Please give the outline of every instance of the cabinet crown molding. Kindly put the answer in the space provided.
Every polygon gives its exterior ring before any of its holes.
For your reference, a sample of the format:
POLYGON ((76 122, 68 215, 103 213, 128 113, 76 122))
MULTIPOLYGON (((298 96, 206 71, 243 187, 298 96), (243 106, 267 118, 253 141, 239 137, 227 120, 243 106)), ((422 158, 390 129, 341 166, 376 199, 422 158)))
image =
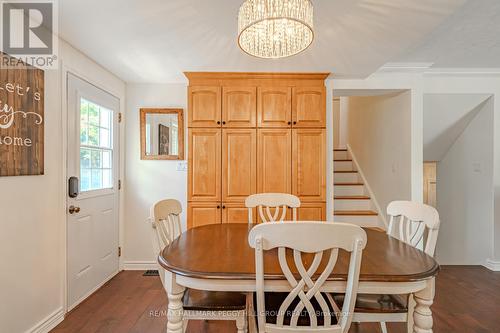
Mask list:
POLYGON ((208 79, 215 80, 239 80, 243 79, 247 80, 250 79, 267 80, 265 79, 274 80, 326 80, 330 75, 330 73, 324 72, 279 72, 281 73, 273 72, 184 72, 184 74, 190 81, 197 80, 204 80, 208 79))

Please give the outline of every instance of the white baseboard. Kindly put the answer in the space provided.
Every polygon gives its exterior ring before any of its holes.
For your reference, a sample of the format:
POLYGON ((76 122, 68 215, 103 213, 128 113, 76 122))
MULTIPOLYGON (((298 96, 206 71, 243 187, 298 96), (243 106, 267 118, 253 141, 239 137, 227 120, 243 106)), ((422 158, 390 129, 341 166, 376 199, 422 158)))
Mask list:
POLYGON ((64 320, 64 316, 65 314, 63 308, 61 307, 41 321, 32 328, 27 331, 27 333, 48 333, 60 323, 64 320))
POLYGON ((496 261, 491 259, 487 259, 485 264, 484 266, 488 269, 495 272, 500 272, 500 261, 496 261))
POLYGON ((125 261, 123 265, 123 269, 126 270, 157 270, 158 268, 157 263, 154 261, 125 261))

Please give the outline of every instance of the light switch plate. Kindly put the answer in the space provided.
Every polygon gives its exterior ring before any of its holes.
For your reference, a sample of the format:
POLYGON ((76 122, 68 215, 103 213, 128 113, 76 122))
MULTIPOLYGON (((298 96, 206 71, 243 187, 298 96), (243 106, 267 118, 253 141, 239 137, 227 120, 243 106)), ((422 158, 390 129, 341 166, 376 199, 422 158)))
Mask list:
POLYGON ((187 161, 181 161, 177 163, 177 171, 179 171, 183 172, 187 171, 188 167, 187 161))

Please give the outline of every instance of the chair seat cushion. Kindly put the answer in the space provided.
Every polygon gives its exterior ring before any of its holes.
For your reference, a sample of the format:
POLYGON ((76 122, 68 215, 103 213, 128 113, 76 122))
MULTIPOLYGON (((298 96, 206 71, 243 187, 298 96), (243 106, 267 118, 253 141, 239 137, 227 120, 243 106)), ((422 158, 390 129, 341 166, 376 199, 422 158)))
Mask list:
MULTIPOLYGON (((277 320, 277 317, 280 307, 285 299, 288 295, 288 293, 265 293, 266 322, 269 324, 276 324, 277 320)), ((324 314, 318 302, 313 298, 311 302, 316 313, 318 326, 324 326, 324 314)), ((284 325, 286 326, 290 325, 291 317, 296 305, 300 302, 297 297, 288 309, 284 317, 284 325)), ((310 326, 310 319, 305 307, 298 319, 298 326, 310 326)), ((335 312, 333 308, 329 303, 326 295, 322 295, 329 309, 329 314, 331 317, 331 324, 334 325, 338 322, 335 316, 335 312)), ((254 308, 257 309, 256 295, 254 293, 254 308)))
MULTIPOLYGON (((394 295, 372 294, 358 294, 357 297, 354 311, 358 313, 406 313, 408 310, 408 295, 394 295)), ((344 303, 344 294, 334 294, 333 297, 336 303, 340 306, 344 303)))
POLYGON ((214 292, 191 289, 187 289, 183 298, 183 306, 185 310, 206 311, 227 311, 246 310, 246 294, 235 292, 214 292))

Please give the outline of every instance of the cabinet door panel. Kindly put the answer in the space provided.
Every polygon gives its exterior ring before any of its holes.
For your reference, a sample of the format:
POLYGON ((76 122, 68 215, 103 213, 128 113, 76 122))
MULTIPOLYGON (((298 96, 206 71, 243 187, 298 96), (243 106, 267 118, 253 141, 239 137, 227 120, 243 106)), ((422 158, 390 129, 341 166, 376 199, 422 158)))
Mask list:
POLYGON ((188 88, 188 127, 221 127, 221 88, 214 86, 193 86, 188 88))
POLYGON ((205 225, 213 224, 217 224, 221 223, 221 203, 207 203, 189 202, 188 205, 188 229, 193 228, 205 225))
POLYGON ((326 221, 326 203, 311 203, 307 202, 301 204, 301 206, 298 210, 298 221, 326 221))
POLYGON ((299 197, 301 201, 316 202, 326 201, 326 130, 322 129, 294 129, 292 142, 292 188, 293 194, 299 197))
POLYGON ((189 137, 188 180, 188 201, 221 201, 221 129, 191 129, 189 137))
POLYGON ((258 129, 258 135, 257 154, 258 158, 257 179, 257 193, 291 193, 291 139, 291 130, 287 129, 258 129))
POLYGON ((258 87, 258 107, 257 111, 258 119, 258 127, 290 127, 291 123, 291 106, 292 96, 291 88, 287 87, 258 87))
POLYGON ((241 128, 252 127, 256 127, 256 120, 257 98, 256 87, 223 87, 223 103, 222 120, 223 127, 236 127, 241 128))
MULTIPOLYGON (((222 223, 248 223, 248 209, 241 203, 224 203, 222 211, 222 223)), ((256 219, 255 214, 255 209, 253 209, 252 218, 252 223, 255 223, 256 219)))
POLYGON ((309 88, 303 87, 293 88, 293 99, 292 114, 293 126, 296 128, 312 127, 317 128, 322 128, 326 127, 326 91, 325 87, 313 87, 309 88))
POLYGON ((256 169, 257 165, 256 144, 256 129, 224 129, 222 142, 222 202, 244 202, 247 196, 256 193, 256 169))

